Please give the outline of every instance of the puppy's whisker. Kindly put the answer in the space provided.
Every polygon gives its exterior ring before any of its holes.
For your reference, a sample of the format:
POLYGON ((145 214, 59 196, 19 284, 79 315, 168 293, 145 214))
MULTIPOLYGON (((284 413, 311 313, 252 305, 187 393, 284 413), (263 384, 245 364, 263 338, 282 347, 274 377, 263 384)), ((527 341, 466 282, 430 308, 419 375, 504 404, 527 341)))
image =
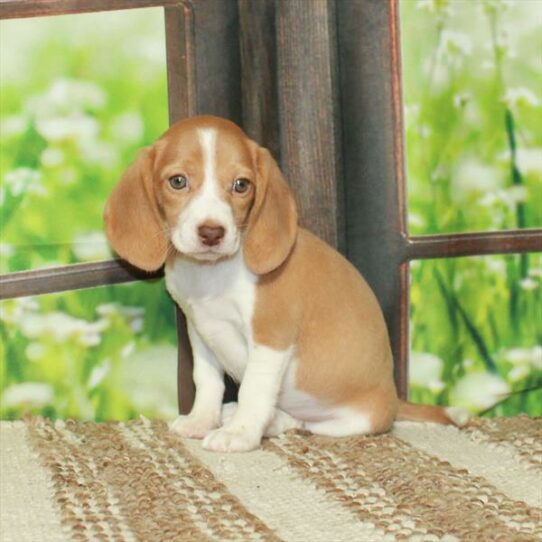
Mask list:
POLYGON ((156 231, 155 232, 150 234, 149 238, 153 240, 160 236, 164 235, 169 239, 170 234, 170 230, 168 226, 167 225, 163 228, 161 228, 156 231))
POLYGON ((169 243, 166 248, 164 252, 163 260, 165 261, 172 255, 176 252, 176 250, 175 246, 171 243, 169 243))

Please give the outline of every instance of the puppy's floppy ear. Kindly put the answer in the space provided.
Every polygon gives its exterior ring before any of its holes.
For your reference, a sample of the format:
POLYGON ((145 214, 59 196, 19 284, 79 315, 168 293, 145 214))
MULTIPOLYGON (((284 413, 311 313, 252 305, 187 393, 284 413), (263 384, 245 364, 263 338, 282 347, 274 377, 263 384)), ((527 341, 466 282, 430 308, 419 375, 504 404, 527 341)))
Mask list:
POLYGON ((257 177, 255 185, 255 200, 249 218, 244 243, 244 255, 247 266, 255 273, 261 275, 272 271, 282 264, 290 253, 295 242, 297 234, 297 214, 296 205, 291 191, 284 179, 277 164, 267 149, 258 147, 256 151, 257 177))
POLYGON ((112 247, 120 256, 131 264, 146 271, 154 271, 163 265, 166 256, 169 243, 165 230, 165 223, 161 217, 153 190, 152 179, 152 170, 155 151, 152 147, 141 150, 135 162, 131 164, 107 201, 104 214, 105 228, 107 237, 112 247))

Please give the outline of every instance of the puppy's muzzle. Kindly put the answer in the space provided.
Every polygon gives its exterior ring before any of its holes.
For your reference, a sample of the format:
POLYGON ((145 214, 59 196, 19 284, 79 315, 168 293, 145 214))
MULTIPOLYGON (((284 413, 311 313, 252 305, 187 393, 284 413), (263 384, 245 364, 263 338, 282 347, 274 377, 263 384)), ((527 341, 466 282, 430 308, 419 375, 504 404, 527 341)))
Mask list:
POLYGON ((215 246, 219 244, 224 237, 225 233, 225 229, 223 226, 213 223, 204 223, 198 227, 198 235, 202 244, 206 246, 215 246))

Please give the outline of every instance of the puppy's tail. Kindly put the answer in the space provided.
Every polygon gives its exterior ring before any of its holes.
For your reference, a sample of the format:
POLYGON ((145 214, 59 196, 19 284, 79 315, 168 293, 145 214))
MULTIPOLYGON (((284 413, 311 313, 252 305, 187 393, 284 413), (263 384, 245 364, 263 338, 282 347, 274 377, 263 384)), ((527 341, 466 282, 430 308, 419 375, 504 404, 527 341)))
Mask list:
POLYGON ((458 407, 445 407, 425 405, 419 405, 403 401, 399 401, 399 407, 396 419, 400 421, 432 422, 447 425, 454 425, 458 427, 462 427, 466 425, 470 419, 470 415, 465 409, 458 407))

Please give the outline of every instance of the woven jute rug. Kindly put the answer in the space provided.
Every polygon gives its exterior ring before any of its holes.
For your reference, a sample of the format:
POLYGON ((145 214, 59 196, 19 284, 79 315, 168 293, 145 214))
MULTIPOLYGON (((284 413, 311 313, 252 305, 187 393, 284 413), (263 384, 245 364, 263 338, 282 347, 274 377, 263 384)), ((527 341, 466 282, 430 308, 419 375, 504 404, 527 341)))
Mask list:
POLYGON ((182 440, 169 433, 165 422, 142 420, 125 423, 52 422, 39 419, 0 424, 1 462, 1 542, 121 541, 219 541, 363 542, 368 541, 542 541, 542 419, 518 418, 473 421, 466 429, 411 423, 397 424, 391 433, 379 436, 329 439, 296 431, 265 441, 261 450, 242 454, 219 454, 203 451, 199 441, 182 440))

